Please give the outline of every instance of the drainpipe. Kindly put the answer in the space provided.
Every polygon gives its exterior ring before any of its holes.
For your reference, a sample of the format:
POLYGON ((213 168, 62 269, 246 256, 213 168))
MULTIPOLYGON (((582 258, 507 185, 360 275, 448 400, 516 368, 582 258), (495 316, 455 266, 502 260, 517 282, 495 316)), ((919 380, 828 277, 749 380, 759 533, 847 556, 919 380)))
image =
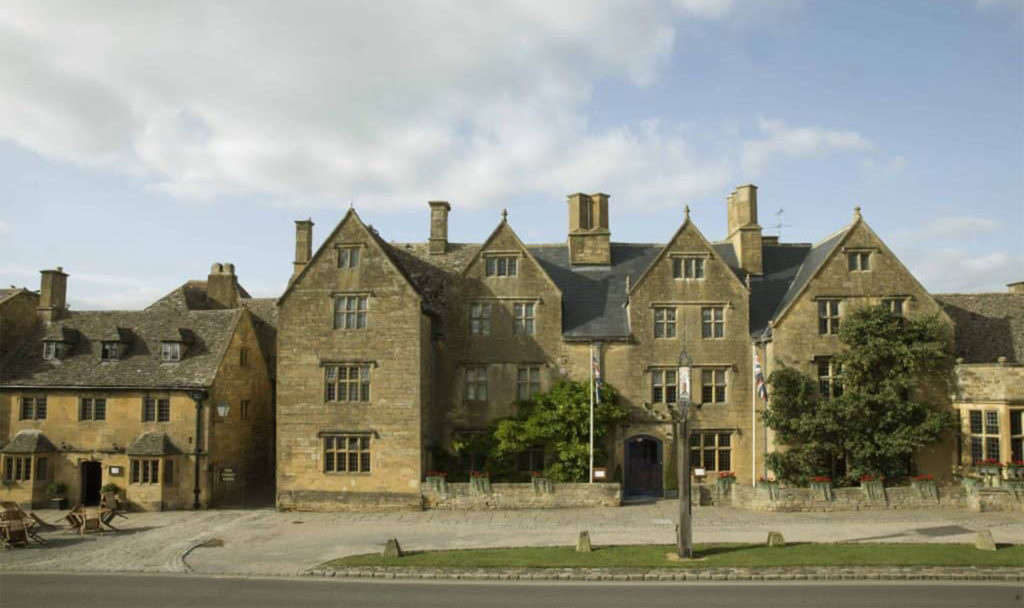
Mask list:
POLYGON ((194 493, 193 509, 198 510, 200 507, 200 481, 201 471, 200 458, 202 451, 200 444, 200 439, 202 432, 202 403, 207 395, 207 391, 203 389, 189 390, 189 396, 196 404, 195 419, 194 460, 194 493))

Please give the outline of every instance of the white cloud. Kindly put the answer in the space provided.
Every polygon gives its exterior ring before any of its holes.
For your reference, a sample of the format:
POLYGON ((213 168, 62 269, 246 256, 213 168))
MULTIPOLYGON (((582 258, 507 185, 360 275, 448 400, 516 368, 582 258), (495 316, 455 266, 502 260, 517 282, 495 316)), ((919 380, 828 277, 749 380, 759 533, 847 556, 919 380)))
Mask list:
POLYGON ((148 286, 143 286, 99 292, 94 292, 76 297, 73 295, 69 297, 69 306, 74 310, 138 310, 144 308, 171 290, 148 286))
POLYGON ((1005 284, 1023 279, 1020 269, 1024 268, 1024 256, 1016 256, 1002 252, 973 255, 957 248, 951 248, 942 250, 911 249, 905 253, 904 260, 910 270, 931 293, 951 292, 968 293, 990 291, 1005 292, 1005 284))
POLYGON ((802 158, 819 157, 833 152, 852 151, 866 151, 872 149, 872 144, 857 132, 846 130, 834 130, 821 127, 790 127, 782 121, 760 118, 759 129, 763 135, 761 138, 747 141, 742 146, 742 163, 747 170, 755 172, 761 170, 769 162, 789 157, 802 158))
POLYGON ((4 235, 10 233, 11 229, 10 225, 5 222, 1 220, 0 221, 0 235, 4 235))
POLYGON ((988 218, 964 216, 952 217, 935 218, 926 224, 922 236, 926 238, 939 237, 947 237, 960 238, 993 232, 998 230, 1002 227, 999 221, 988 218))
MULTIPOLYGON (((101 2, 8 2, 0 5, 0 117, 0 136, 48 157, 144 175, 151 188, 189 199, 209 200, 225 194, 258 197, 278 205, 336 205, 340 202, 397 209, 419 206, 425 198, 449 197, 466 206, 498 206, 509 195, 561 196, 576 189, 627 192, 639 208, 654 208, 725 190, 745 160, 758 165, 776 156, 805 157, 843 149, 866 149, 867 143, 855 133, 761 121, 766 138, 712 156, 694 151, 685 134, 671 125, 625 124, 596 127, 587 119, 592 91, 598 80, 645 88, 656 81, 676 45, 679 20, 738 18, 738 2, 726 0, 520 2, 284 3, 273 1, 139 3, 101 2)), ((745 11, 769 10, 752 4, 745 11)))

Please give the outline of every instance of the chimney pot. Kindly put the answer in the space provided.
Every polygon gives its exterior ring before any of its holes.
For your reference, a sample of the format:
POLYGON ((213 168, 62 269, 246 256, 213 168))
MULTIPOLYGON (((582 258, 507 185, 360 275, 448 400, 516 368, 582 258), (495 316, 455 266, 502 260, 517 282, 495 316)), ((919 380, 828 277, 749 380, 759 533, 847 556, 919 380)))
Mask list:
POLYGON ((295 239, 295 258, 293 264, 293 271, 292 280, 299 275, 312 258, 312 244, 313 228, 314 224, 311 219, 295 221, 296 228, 295 239))
POLYGON ((732 241, 740 267, 749 274, 763 274, 763 244, 762 229, 757 220, 757 186, 750 184, 737 187, 727 198, 728 239, 732 241))
POLYGON ((234 273, 234 264, 223 264, 217 263, 212 265, 210 274, 207 281, 207 296, 222 308, 236 308, 240 298, 237 279, 234 273))
POLYGON ((609 218, 609 195, 602 193, 589 194, 575 193, 568 196, 569 210, 569 232, 568 239, 571 265, 611 265, 609 218))
POLYGON ((48 324, 61 318, 67 312, 66 291, 68 274, 64 273, 62 267, 58 266, 55 270, 41 270, 40 296, 37 311, 44 322, 48 324))

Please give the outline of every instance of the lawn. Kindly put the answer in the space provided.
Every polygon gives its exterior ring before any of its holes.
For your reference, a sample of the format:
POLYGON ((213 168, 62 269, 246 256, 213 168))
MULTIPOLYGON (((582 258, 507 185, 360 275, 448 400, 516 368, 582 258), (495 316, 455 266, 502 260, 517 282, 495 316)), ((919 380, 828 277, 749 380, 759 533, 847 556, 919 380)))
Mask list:
POLYGON ((696 545, 695 551, 696 560, 675 562, 666 559, 666 553, 675 551, 675 545, 597 546, 592 553, 576 553, 573 547, 534 547, 412 552, 401 558, 384 559, 380 554, 355 555, 331 561, 324 566, 334 568, 358 566, 386 566, 430 568, 489 568, 512 567, 547 568, 672 568, 846 566, 1009 566, 1024 567, 1024 546, 1005 546, 994 552, 978 550, 973 545, 955 544, 824 544, 798 543, 781 547, 747 544, 696 545))

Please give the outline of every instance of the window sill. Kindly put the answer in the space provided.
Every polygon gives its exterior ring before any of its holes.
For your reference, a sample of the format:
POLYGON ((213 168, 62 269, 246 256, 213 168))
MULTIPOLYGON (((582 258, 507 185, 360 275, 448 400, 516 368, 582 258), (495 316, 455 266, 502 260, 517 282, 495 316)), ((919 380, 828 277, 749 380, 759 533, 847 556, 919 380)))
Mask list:
POLYGON ((369 471, 367 472, 349 472, 345 471, 339 472, 333 472, 323 471, 323 475, 334 476, 348 476, 367 477, 372 475, 373 473, 369 471))

